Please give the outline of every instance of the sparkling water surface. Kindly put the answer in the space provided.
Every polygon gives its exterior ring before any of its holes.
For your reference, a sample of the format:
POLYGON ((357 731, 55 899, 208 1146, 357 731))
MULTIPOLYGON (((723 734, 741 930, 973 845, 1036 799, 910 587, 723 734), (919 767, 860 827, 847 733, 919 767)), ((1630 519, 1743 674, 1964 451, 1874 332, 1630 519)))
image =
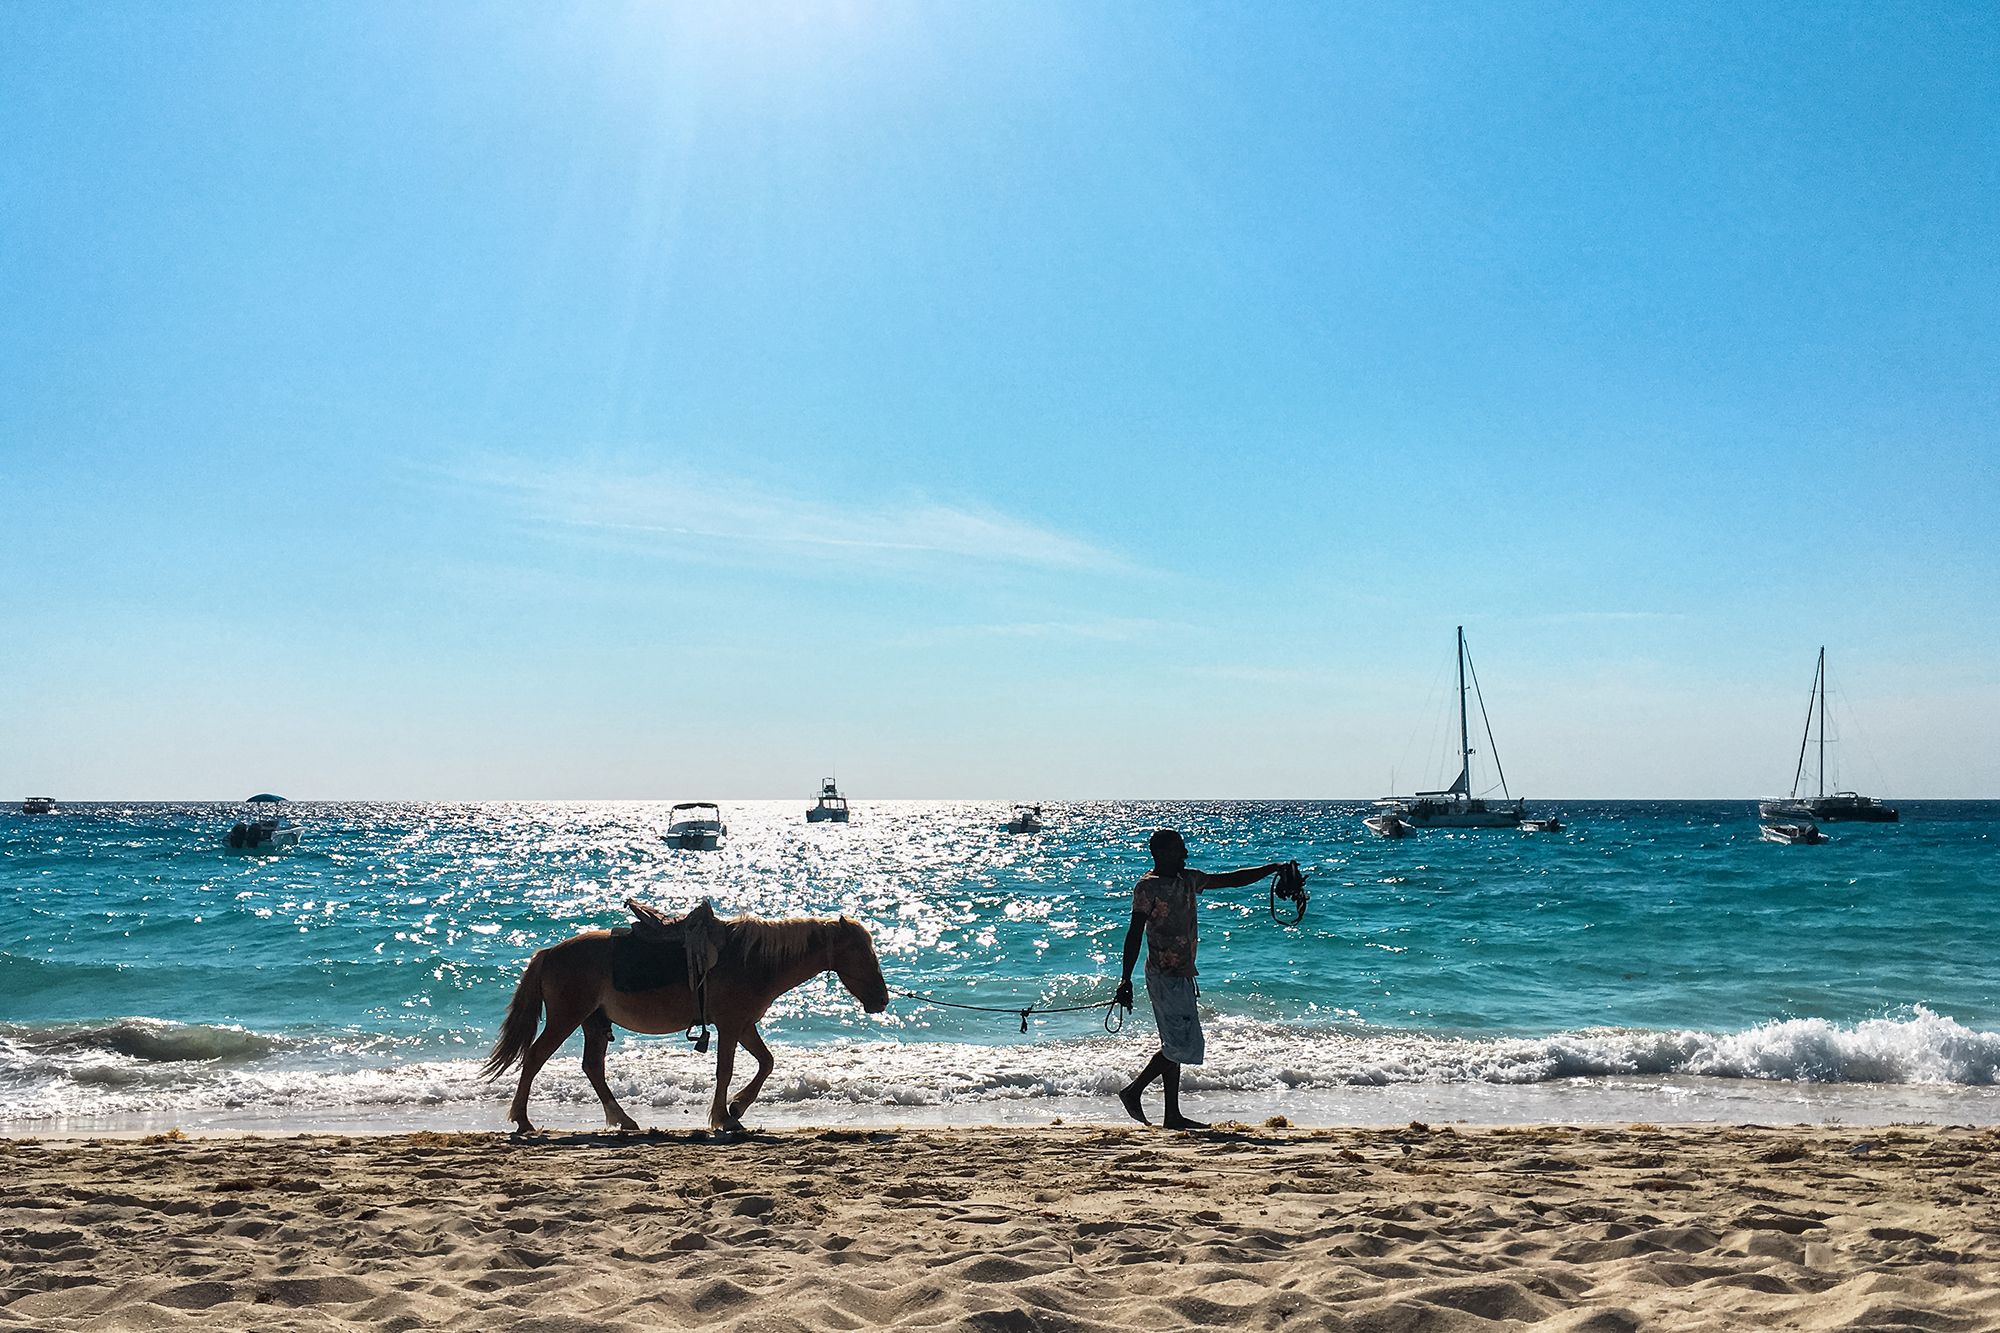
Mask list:
MULTIPOLYGON (((1191 1084, 1301 1115, 1400 1116, 1412 1097, 1490 1120, 1549 1103, 1562 1084, 1619 1089, 1618 1107, 1727 1106, 1749 1092, 1790 1103, 1848 1084, 1907 1118, 1987 1119, 2000 1051, 2000 995, 1991 966, 2000 935, 1999 803, 1908 803, 1897 826, 1831 825, 1825 847, 1761 843, 1750 803, 1567 803, 1565 832, 1431 831, 1391 842, 1366 831, 1361 803, 1089 803, 1045 806, 1046 833, 1005 835, 1007 807, 985 802, 857 802, 851 825, 806 824, 803 801, 728 803, 722 850, 680 853, 664 845, 667 803, 289 804, 303 845, 279 856, 245 857, 221 849, 233 805, 73 805, 57 816, 0 815, 0 1119, 15 1128, 108 1117, 275 1116, 301 1122, 360 1107, 493 1118, 505 1096, 473 1077, 528 955, 581 930, 623 924, 627 896, 677 911, 710 897, 724 913, 852 915, 870 926, 892 987, 976 1004, 1065 1006, 1108 997, 1149 830, 1179 827, 1203 869, 1297 858, 1311 874, 1312 906, 1299 928, 1272 922, 1264 886, 1209 896, 1201 915, 1201 980, 1212 1055, 1191 1084)), ((938 1114, 1004 1102, 1012 1115, 1091 1105, 1151 1050, 1144 1006, 1125 1036, 1106 1037, 1099 1012, 1018 1019, 903 1000, 869 1017, 828 977, 781 999, 765 1024, 781 1058, 766 1097, 782 1108, 938 1114)), ((709 1070, 676 1039, 623 1039, 613 1052, 619 1096, 682 1115, 705 1100, 709 1070)), ((567 1055, 536 1093, 596 1113, 567 1055)))

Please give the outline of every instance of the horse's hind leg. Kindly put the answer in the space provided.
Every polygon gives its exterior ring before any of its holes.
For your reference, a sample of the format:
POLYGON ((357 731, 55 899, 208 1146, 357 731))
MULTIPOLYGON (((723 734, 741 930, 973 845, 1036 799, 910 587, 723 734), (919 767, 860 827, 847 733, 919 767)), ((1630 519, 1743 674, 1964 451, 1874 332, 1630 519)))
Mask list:
POLYGON ((758 1063, 758 1071, 738 1094, 728 1102, 727 1111, 729 1120, 737 1123, 756 1098, 774 1066, 774 1059, 756 1028, 752 1026, 744 1031, 740 1038, 741 1045, 758 1063))
POLYGON ((533 1127, 527 1116, 528 1099, 533 1080, 545 1063, 576 1029, 583 1017, 570 1011, 559 1010, 553 1000, 546 1003, 546 1027, 522 1056, 520 1081, 508 1115, 521 1133, 533 1133, 533 1127))
POLYGON ((607 1125, 625 1132, 638 1132, 641 1128, 621 1107, 609 1088, 605 1074, 605 1055, 612 1036, 612 1023, 602 1006, 584 1020, 585 1044, 582 1066, 603 1108, 607 1125))

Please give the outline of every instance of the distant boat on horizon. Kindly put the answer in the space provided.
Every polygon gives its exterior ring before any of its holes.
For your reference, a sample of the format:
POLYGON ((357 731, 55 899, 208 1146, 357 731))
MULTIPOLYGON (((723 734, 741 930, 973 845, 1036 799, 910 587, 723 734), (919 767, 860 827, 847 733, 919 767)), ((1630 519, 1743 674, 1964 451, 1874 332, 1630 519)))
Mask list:
POLYGON ((850 813, 846 798, 838 791, 835 778, 829 777, 823 780, 816 804, 806 812, 807 823, 833 822, 849 823, 850 813))
POLYGON ((1011 834, 1040 833, 1044 828, 1041 805, 1015 805, 1013 815, 1002 827, 1005 832, 1011 834))
POLYGON ((1413 827, 1476 828, 1501 827, 1518 828, 1524 817, 1524 801, 1510 797, 1474 671, 1468 687, 1469 656, 1462 625, 1457 630, 1458 715, 1460 738, 1459 752, 1460 766, 1456 780, 1440 791, 1421 791, 1409 796, 1390 796, 1375 801, 1377 809, 1398 814, 1413 827), (1503 797, 1497 801, 1471 794, 1470 760, 1474 750, 1469 741, 1468 689, 1479 706, 1503 797))
MULTIPOLYGON (((283 816, 258 814, 239 818, 223 838, 224 849, 234 852, 259 854, 280 852, 298 846, 303 832, 297 823, 283 816)), ((286 798, 269 793, 260 793, 247 798, 245 804, 263 806, 285 803, 286 798)))
POLYGON ((54 798, 46 796, 29 796, 24 799, 21 808, 23 814, 33 815, 46 814, 52 814, 57 812, 57 805, 54 798))
POLYGON ((1823 645, 1819 650, 1812 691, 1791 793, 1787 798, 1759 801, 1759 818, 1810 824, 1816 822, 1900 822, 1899 809, 1853 791, 1826 792, 1826 651, 1823 645), (1804 762, 1813 740, 1815 719, 1818 731, 1816 795, 1801 796, 1804 762))

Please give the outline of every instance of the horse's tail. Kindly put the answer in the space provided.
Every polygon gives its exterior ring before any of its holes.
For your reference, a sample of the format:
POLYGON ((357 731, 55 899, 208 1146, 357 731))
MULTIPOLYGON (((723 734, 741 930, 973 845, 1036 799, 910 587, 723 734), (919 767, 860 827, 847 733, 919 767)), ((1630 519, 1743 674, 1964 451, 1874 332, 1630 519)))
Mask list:
POLYGON ((542 950, 533 955, 517 987, 493 1050, 481 1070, 482 1077, 493 1078, 512 1066, 534 1040, 540 1020, 543 1006, 541 975, 547 950, 542 950))

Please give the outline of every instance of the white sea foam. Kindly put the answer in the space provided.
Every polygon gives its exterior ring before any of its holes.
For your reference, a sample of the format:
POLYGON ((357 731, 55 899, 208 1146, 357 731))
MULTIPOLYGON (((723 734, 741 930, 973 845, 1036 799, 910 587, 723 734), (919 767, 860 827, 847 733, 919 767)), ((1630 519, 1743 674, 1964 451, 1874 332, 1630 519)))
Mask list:
MULTIPOLYGON (((1817 1019, 1782 1019, 1737 1032, 1589 1030, 1520 1038, 1454 1036, 1356 1026, 1309 1029, 1225 1016, 1210 1019, 1209 1062, 1186 1073, 1189 1089, 1298 1099, 1335 1090, 1453 1085, 1505 1090, 1581 1079, 1728 1080, 1773 1084, 1991 1086, 2000 1070, 2000 1033, 1973 1030, 1919 1006, 1898 1015, 1845 1026, 1817 1019)), ((282 1038, 240 1029, 135 1018, 88 1026, 0 1027, 0 1122, 222 1111, 299 1115, 336 1108, 486 1107, 504 1099, 511 1075, 496 1085, 480 1078, 473 1058, 390 1062, 331 1043, 282 1038)), ((763 1095, 774 1106, 926 1108, 1105 1098, 1151 1050, 1148 1033, 996 1046, 937 1042, 773 1043, 779 1064, 763 1095)), ((614 1046, 609 1071, 618 1097, 635 1106, 690 1109, 707 1103, 713 1066, 676 1039, 626 1039, 614 1046)), ((571 1055, 564 1055, 537 1082, 537 1100, 554 1107, 595 1105, 571 1055)))

